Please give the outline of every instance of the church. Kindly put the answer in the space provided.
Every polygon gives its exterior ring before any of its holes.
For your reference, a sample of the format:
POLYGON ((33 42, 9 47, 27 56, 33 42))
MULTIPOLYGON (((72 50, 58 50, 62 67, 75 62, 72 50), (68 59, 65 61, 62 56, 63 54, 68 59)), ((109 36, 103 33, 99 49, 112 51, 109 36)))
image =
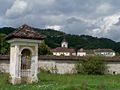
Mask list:
POLYGON ((53 55, 58 56, 76 56, 76 52, 75 49, 71 48, 68 48, 68 42, 64 39, 61 43, 61 47, 58 47, 54 49, 52 49, 53 55))

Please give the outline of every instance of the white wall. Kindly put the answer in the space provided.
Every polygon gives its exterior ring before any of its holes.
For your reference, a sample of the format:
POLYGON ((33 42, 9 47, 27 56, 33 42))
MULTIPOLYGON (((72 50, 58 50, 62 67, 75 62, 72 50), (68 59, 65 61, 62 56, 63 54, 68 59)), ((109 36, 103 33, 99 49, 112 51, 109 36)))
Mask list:
POLYGON ((53 55, 58 56, 64 55, 65 56, 70 56, 70 52, 53 52, 53 55))
POLYGON ((77 52, 77 56, 86 56, 86 52, 77 52))
POLYGON ((39 65, 39 68, 43 69, 48 70, 53 73, 63 74, 74 73, 76 72, 75 67, 75 63, 70 61, 55 61, 51 60, 47 61, 49 60, 45 61, 43 60, 42 62, 40 59, 39 63, 38 67, 39 65))
POLYGON ((120 74, 120 62, 109 62, 107 63, 108 71, 106 71, 110 74, 120 74))
POLYGON ((68 43, 66 42, 62 42, 61 45, 61 47, 65 47, 68 48, 68 43))
POLYGON ((108 57, 114 57, 116 55, 115 52, 97 52, 94 54, 99 55, 100 55, 108 57))

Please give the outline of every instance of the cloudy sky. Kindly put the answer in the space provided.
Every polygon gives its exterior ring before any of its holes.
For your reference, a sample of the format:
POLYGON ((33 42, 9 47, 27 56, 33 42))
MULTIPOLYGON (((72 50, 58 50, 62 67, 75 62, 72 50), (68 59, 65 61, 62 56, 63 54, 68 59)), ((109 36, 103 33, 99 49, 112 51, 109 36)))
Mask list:
POLYGON ((34 27, 43 28, 52 28, 56 30, 63 31, 67 33, 75 34, 82 35, 80 34, 90 35, 98 37, 102 37, 109 38, 116 41, 120 41, 120 0, 0 0, 0 27, 10 26, 14 27, 18 27, 23 24, 27 24, 34 27))

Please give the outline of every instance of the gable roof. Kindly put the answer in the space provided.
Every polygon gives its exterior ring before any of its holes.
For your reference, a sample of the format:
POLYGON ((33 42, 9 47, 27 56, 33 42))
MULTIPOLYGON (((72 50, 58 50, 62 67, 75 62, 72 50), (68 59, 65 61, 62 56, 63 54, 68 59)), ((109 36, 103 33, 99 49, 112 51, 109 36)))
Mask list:
POLYGON ((86 50, 82 48, 77 51, 79 52, 86 52, 86 50))
POLYGON ((93 51, 98 52, 115 52, 111 49, 96 49, 93 51))
POLYGON ((42 40, 45 38, 45 37, 41 35, 31 27, 25 24, 21 26, 13 32, 9 34, 6 38, 6 40, 9 40, 15 38, 28 39, 42 40))
POLYGON ((82 53, 85 52, 87 54, 94 54, 94 50, 90 49, 87 50, 82 48, 78 50, 79 54, 81 51, 82 53))
POLYGON ((51 51, 56 52, 66 52, 75 53, 75 49, 71 48, 59 47, 56 48, 51 51))

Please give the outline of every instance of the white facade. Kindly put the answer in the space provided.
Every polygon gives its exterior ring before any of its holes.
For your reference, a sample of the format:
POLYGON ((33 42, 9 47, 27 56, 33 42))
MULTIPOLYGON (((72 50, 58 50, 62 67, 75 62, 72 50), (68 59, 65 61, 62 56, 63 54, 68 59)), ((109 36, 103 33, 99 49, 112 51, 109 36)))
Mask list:
POLYGON ((30 72, 28 78, 29 79, 28 83, 30 83, 34 82, 38 80, 37 77, 38 70, 37 72, 38 66, 38 43, 40 43, 40 42, 39 40, 23 39, 13 39, 8 41, 10 44, 10 73, 11 79, 10 81, 12 84, 16 84, 21 83, 22 74, 21 71, 21 64, 22 60, 21 55, 22 57, 22 51, 26 49, 30 51, 31 55, 30 54, 31 60, 31 65, 29 71, 30 69, 30 72))
POLYGON ((68 43, 64 41, 61 43, 61 47, 69 48, 68 47, 68 43))
POLYGON ((58 56, 63 56, 61 55, 66 56, 70 56, 70 52, 53 52, 53 55, 58 56))
POLYGON ((70 55, 75 56, 76 56, 76 53, 64 52, 53 52, 53 55, 58 56, 72 56, 70 55))
POLYGON ((78 56, 86 56, 86 52, 79 52, 78 50, 77 55, 78 56))
POLYGON ((71 56, 76 56, 76 52, 71 54, 73 55, 71 56))
POLYGON ((52 53, 53 51, 53 55, 58 56, 76 56, 76 53, 74 49, 68 48, 68 44, 65 40, 65 38, 61 43, 61 47, 58 47, 54 49, 53 49, 52 53))
POLYGON ((115 52, 95 52, 96 55, 104 56, 109 57, 114 57, 116 55, 115 52))

